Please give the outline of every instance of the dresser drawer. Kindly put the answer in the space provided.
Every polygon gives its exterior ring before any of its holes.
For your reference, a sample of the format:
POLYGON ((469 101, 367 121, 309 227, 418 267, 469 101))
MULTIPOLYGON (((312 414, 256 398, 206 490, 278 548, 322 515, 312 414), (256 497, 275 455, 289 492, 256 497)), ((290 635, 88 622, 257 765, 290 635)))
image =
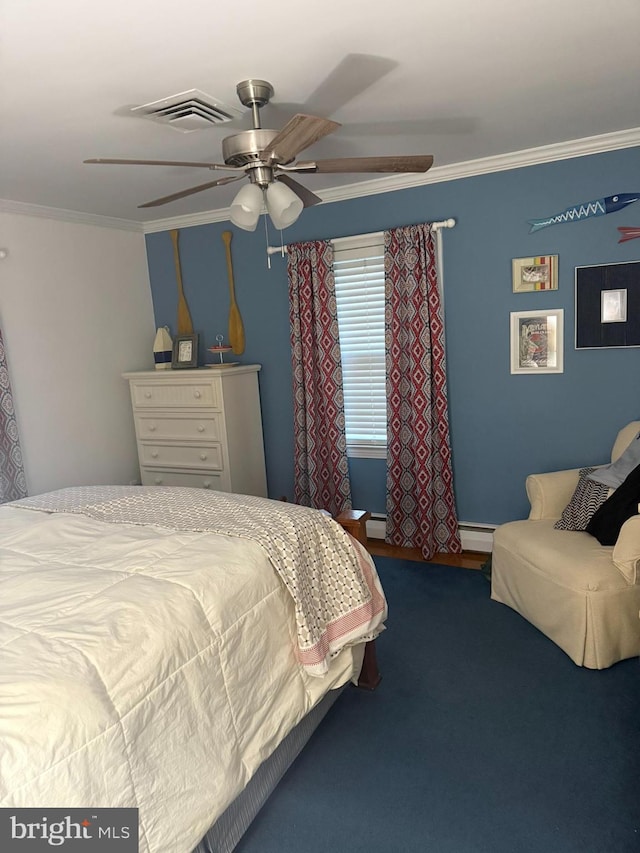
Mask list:
POLYGON ((162 414, 155 415, 137 413, 135 417, 136 435, 141 440, 154 440, 221 441, 221 414, 207 413, 200 417, 185 415, 166 416, 162 414))
POLYGON ((218 473, 174 472, 141 468, 141 481, 144 486, 179 486, 209 489, 219 491, 229 491, 226 478, 222 474, 218 473))
POLYGON ((161 382, 131 382, 131 390, 134 408, 220 408, 221 396, 219 382, 214 378, 209 382, 195 380, 191 381, 161 382))
POLYGON ((158 467, 187 468, 222 470, 223 466, 222 448, 220 444, 206 446, 148 443, 142 443, 139 448, 141 465, 158 467))

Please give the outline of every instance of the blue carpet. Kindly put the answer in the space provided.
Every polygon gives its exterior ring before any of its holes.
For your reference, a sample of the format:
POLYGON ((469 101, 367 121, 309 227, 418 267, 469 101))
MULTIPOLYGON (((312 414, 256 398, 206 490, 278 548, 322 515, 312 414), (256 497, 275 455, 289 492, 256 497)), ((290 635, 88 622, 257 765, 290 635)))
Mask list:
POLYGON ((388 628, 376 643, 383 680, 375 693, 347 689, 267 802, 238 847, 237 853, 556 853, 638 853, 640 847, 640 666, 637 659, 622 662, 607 670, 593 671, 575 666, 564 653, 516 613, 490 599, 490 585, 480 572, 377 557, 376 562, 389 603, 388 628))

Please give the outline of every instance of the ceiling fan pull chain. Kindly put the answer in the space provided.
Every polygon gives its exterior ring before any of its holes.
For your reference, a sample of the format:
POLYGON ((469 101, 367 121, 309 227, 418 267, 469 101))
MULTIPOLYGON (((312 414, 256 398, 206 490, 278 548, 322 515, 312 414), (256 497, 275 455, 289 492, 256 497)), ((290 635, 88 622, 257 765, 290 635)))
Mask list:
POLYGON ((271 265, 270 255, 268 251, 269 241, 268 232, 267 217, 266 212, 263 217, 264 221, 265 239, 266 246, 267 252, 267 266, 270 271, 271 265))

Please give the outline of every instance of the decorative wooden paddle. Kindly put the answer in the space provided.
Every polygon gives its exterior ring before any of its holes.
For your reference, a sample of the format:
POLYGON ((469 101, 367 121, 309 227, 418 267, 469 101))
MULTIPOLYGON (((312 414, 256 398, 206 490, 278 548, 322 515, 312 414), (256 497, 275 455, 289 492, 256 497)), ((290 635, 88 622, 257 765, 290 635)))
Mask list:
POLYGON ((231 251, 231 241, 233 236, 231 231, 223 231, 222 238, 225 245, 228 277, 229 281, 230 299, 229 322, 228 336, 233 352, 238 355, 243 353, 245 348, 245 337, 242 319, 235 298, 235 293, 231 251))
POLYGON ((191 317, 184 293, 181 270, 178 244, 179 230, 172 230, 170 233, 173 245, 175 267, 178 289, 177 335, 189 335, 193 334, 193 326, 191 317))

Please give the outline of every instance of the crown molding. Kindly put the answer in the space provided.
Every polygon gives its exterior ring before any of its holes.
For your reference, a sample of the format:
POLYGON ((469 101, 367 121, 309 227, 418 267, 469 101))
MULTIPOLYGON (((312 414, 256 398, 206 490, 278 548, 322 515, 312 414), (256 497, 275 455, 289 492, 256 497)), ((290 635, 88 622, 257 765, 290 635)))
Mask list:
MULTIPOLYGON (((318 191, 323 203, 328 203, 470 177, 490 173, 525 167, 616 150, 640 145, 640 127, 507 153, 439 167, 433 167, 423 175, 395 175, 318 191)), ((196 214, 143 222, 143 231, 148 233, 230 220, 230 210, 226 208, 196 214)))
POLYGON ((323 193, 322 197, 325 202, 342 200, 366 195, 370 195, 509 170, 616 150, 640 145, 640 128, 634 128, 629 130, 528 149, 433 168, 423 175, 396 175, 389 177, 331 189, 323 193))
POLYGON ((80 224, 111 228, 129 231, 144 232, 143 223, 129 220, 40 205, 20 202, 4 199, 0 199, 0 212, 51 219, 80 224))
POLYGON ((143 230, 145 234, 159 232, 179 228, 184 228, 230 220, 230 208, 224 208, 193 214, 189 214, 177 217, 172 217, 142 222, 143 230))
MULTIPOLYGON (((425 174, 393 175, 327 189, 317 193, 322 199, 322 203, 328 203, 459 179, 621 149, 640 145, 640 127, 502 154, 444 166, 435 166, 425 174)), ((149 233, 159 232, 177 228, 184 228, 230 220, 230 208, 205 211, 198 213, 141 222, 39 205, 0 199, 0 212, 12 213, 130 231, 149 233)))

